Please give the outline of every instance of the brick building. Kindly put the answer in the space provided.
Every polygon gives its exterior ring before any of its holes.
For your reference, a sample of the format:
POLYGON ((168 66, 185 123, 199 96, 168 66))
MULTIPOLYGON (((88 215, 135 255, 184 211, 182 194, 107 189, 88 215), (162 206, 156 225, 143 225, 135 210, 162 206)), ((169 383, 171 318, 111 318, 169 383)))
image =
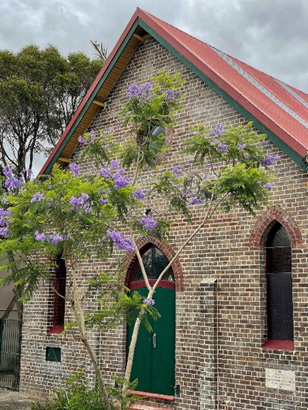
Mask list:
MULTIPOLYGON (((203 123, 207 126, 224 125, 240 125, 252 119, 257 130, 268 135, 263 150, 282 159, 275 164, 276 179, 272 192, 272 205, 254 217, 241 210, 215 217, 185 250, 173 266, 173 278, 168 289, 168 329, 172 329, 165 346, 173 383, 166 388, 155 381, 164 378, 154 361, 151 365, 152 388, 144 387, 154 407, 178 410, 241 409, 277 410, 306 409, 308 405, 307 361, 308 357, 308 299, 306 266, 308 257, 307 176, 303 159, 308 148, 308 95, 269 76, 198 40, 141 10, 137 9, 96 80, 43 168, 42 173, 49 173, 55 161, 64 166, 72 159, 79 156, 78 138, 84 131, 114 128, 117 139, 124 138, 125 133, 118 115, 131 83, 143 84, 160 70, 178 72, 186 79, 184 109, 179 115, 180 122, 166 137, 171 148, 164 159, 165 167, 186 166, 186 160, 178 157, 178 151, 191 126, 203 123)), ((73 333, 63 336, 59 332, 63 323, 52 323, 50 311, 53 300, 48 284, 42 284, 41 289, 25 307, 22 349, 21 391, 33 390, 43 394, 61 386, 71 372, 85 368, 91 378, 92 371, 82 346, 73 333)), ((107 335, 92 332, 91 339, 100 357, 102 367, 111 374, 122 374, 126 358, 127 328, 125 324, 107 335)), ((175 215, 167 245, 154 240, 140 238, 140 249, 160 251, 169 260, 177 249, 189 227, 183 228, 183 220, 175 215)), ((104 265, 93 261, 84 261, 80 266, 80 286, 94 274, 104 269, 104 265)), ((134 274, 134 254, 122 255, 127 257, 127 284, 134 274)), ((82 163, 83 173, 91 173, 91 163, 82 163)), ((153 203, 157 209, 165 204, 153 203)))

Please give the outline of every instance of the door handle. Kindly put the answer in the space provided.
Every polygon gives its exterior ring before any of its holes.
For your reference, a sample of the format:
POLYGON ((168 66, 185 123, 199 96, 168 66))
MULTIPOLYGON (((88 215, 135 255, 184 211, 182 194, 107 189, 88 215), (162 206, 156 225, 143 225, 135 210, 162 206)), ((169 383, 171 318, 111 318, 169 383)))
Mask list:
POLYGON ((156 341, 157 336, 155 332, 153 335, 152 341, 153 343, 153 348, 156 348, 156 343, 157 339, 156 341))

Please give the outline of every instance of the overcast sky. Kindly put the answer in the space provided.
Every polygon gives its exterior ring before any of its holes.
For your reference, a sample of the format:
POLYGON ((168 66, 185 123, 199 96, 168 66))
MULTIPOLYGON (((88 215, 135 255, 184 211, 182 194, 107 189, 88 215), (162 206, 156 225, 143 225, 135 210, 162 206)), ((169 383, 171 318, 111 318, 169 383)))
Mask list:
POLYGON ((0 0, 0 50, 6 49, 17 52, 26 45, 35 44, 42 48, 50 44, 56 46, 63 55, 73 52, 82 51, 94 59, 95 52, 89 40, 96 40, 105 44, 110 52, 133 14, 137 6, 196 37, 257 68, 308 93, 308 0, 138 0, 0 0))

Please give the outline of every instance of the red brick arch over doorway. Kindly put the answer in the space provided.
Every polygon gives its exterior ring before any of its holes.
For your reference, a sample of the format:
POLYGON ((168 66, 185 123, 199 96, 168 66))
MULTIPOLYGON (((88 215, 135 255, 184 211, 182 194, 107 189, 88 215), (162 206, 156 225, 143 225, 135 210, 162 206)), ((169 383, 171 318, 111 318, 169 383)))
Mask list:
POLYGON ((279 222, 287 231, 292 243, 293 248, 294 247, 302 243, 302 236, 300 231, 296 223, 292 217, 285 211, 281 207, 277 206, 272 206, 264 213, 260 216, 253 229, 250 236, 249 243, 250 248, 257 248, 263 245, 263 238, 266 238, 268 233, 272 226, 275 221, 279 222))
MULTIPOLYGON (((135 242, 139 250, 140 250, 149 244, 153 244, 155 246, 166 256, 169 261, 176 255, 173 249, 170 245, 166 243, 162 243, 157 239, 153 237, 143 237, 145 238, 140 238, 135 242)), ((176 291, 182 291, 184 286, 183 285, 183 274, 181 266, 177 257, 172 265, 172 269, 174 274, 175 280, 175 287, 176 291)), ((135 262, 137 257, 134 251, 132 251, 127 253, 125 261, 122 266, 127 273, 126 281, 127 283, 129 275, 131 268, 135 262)))

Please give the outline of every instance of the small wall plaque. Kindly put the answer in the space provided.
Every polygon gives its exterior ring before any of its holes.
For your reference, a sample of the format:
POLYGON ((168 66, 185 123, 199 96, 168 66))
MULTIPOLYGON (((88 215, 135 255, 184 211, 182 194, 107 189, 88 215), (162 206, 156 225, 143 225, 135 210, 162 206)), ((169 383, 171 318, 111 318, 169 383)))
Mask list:
POLYGON ((266 375, 266 387, 270 388, 279 389, 290 391, 295 391, 295 371, 288 370, 274 369, 267 368, 265 369, 266 375))

